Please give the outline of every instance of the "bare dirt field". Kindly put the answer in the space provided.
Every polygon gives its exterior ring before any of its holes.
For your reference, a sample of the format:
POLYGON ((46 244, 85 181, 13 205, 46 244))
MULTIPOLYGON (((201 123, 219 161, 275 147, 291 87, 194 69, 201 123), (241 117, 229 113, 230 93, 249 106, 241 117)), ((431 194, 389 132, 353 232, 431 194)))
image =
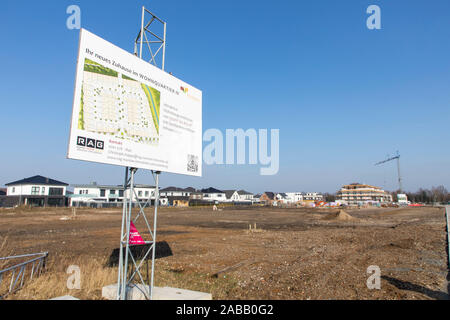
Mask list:
MULTIPOLYGON (((210 208, 161 208, 159 212, 157 240, 165 251, 156 263, 155 285, 168 286, 211 292, 214 299, 448 299, 445 209, 432 207, 410 208, 385 208, 350 210, 345 214, 337 215, 338 210, 326 209, 290 209, 253 207, 249 208, 225 208, 221 211, 214 211, 210 208), (368 289, 366 282, 369 277, 367 269, 371 265, 379 266, 381 273, 381 289, 368 289)), ((44 299, 67 294, 83 299, 101 299, 101 286, 117 282, 117 267, 110 264, 113 250, 118 248, 121 222, 121 209, 77 209, 76 217, 68 219, 73 214, 70 208, 0 209, 0 256, 48 251, 49 257, 45 274, 29 283, 21 290, 6 298, 13 299, 44 299), (81 272, 81 290, 70 290, 65 286, 69 275, 65 272, 69 265, 79 265, 81 272)), ((144 230, 144 222, 141 218, 136 224, 138 230, 144 230)), ((148 216, 152 216, 152 209, 147 209, 148 216)), ((145 240, 149 236, 141 232, 145 240)))

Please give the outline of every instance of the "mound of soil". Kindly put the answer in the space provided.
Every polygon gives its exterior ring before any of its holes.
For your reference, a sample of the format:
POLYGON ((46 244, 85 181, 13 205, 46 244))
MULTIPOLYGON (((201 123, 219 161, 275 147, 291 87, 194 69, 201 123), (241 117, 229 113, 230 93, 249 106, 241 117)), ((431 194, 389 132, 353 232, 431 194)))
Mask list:
POLYGON ((357 218, 353 217, 349 214, 343 210, 339 210, 338 212, 334 213, 332 213, 324 217, 325 220, 344 221, 354 221, 358 220, 357 218))

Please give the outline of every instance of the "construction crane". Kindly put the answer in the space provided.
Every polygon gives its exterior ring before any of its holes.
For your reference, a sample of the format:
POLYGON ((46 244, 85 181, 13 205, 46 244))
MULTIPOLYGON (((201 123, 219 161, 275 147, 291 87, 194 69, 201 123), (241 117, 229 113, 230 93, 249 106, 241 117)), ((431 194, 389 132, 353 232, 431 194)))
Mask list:
POLYGON ((396 155, 385 160, 379 162, 375 164, 375 166, 380 165, 393 160, 397 160, 398 178, 399 188, 399 192, 402 193, 402 182, 400 170, 400 155, 398 150, 396 155))

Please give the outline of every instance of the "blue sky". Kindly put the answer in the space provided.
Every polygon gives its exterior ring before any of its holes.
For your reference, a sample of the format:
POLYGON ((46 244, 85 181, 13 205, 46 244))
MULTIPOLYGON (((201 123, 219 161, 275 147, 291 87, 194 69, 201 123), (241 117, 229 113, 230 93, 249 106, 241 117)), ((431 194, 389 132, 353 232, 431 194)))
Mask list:
MULTIPOLYGON (((412 191, 441 184, 450 189, 450 131, 448 127, 450 116, 450 25, 448 0, 344 1, 325 0, 291 1, 74 1, 68 1, 3 1, 0 16, 2 47, 0 51, 2 75, 0 79, 1 107, 0 128, 1 150, 0 184, 39 174, 74 184, 94 181, 104 184, 120 184, 123 179, 123 168, 66 159, 79 31, 66 29, 66 8, 73 3, 81 6, 81 26, 126 50, 132 51, 134 39, 140 27, 140 9, 143 4, 167 22, 166 70, 203 91, 203 128, 234 129, 280 129, 280 170, 276 176, 260 176, 258 165, 203 165, 203 178, 162 174, 160 184, 201 187, 213 186, 224 189, 243 188, 253 192, 274 191, 311 191, 334 192, 343 184, 357 181, 382 186, 391 191, 397 187, 397 173, 394 161, 378 168, 374 163, 400 150, 404 189, 412 191), (366 8, 372 4, 380 5, 382 30, 368 30, 366 8)), ((141 170, 136 180, 141 183, 152 183, 150 173, 141 170)))

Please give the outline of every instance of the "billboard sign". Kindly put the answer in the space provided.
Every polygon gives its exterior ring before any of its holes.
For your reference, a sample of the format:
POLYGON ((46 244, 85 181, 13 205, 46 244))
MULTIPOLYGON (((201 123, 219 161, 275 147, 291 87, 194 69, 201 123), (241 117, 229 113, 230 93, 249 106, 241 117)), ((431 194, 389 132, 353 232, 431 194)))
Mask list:
POLYGON ((67 157, 73 159, 197 176, 202 176, 202 92, 188 84, 95 35, 81 28, 70 134, 67 157))

